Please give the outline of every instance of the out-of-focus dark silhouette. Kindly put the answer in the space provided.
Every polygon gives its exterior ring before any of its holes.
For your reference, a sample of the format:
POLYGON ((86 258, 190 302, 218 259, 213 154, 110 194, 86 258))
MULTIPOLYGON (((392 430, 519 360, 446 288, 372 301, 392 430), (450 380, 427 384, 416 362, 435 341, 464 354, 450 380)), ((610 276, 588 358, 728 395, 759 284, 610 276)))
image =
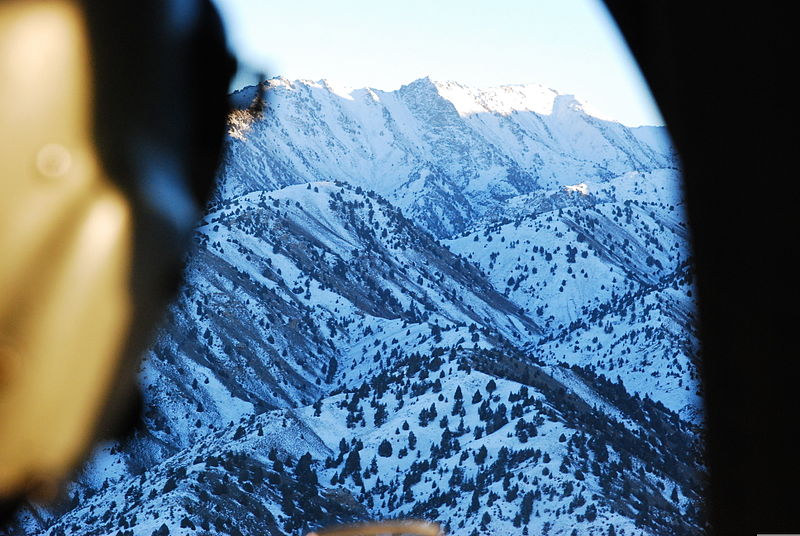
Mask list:
POLYGON ((224 138, 228 85, 234 70, 219 17, 209 0, 169 1, 11 0, 0 3, 0 173, 0 249, 4 258, 0 267, 0 518, 11 513, 22 500, 54 497, 96 439, 123 435, 139 421, 136 376, 141 355, 164 308, 177 290, 182 262, 196 220, 210 194, 224 138))
POLYGON ((797 239, 797 206, 792 179, 796 174, 790 114, 795 109, 789 77, 794 69, 786 61, 794 23, 787 10, 775 4, 761 5, 684 2, 633 2, 606 0, 646 77, 682 159, 699 292, 704 387, 707 404, 707 449, 711 481, 709 505, 713 533, 721 535, 800 532, 798 513, 800 458, 797 454, 798 387, 796 338, 797 310, 792 297, 800 295, 796 275, 797 239))

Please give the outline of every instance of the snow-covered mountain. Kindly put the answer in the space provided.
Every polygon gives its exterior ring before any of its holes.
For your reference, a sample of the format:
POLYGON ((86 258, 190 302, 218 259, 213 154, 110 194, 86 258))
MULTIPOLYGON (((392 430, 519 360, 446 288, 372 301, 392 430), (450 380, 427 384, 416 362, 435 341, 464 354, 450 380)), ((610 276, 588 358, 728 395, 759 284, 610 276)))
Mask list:
POLYGON ((451 253, 380 197, 343 184, 312 183, 269 193, 252 193, 230 201, 206 216, 197 233, 198 247, 190 262, 183 291, 171 314, 170 323, 154 346, 143 378, 145 389, 153 392, 150 416, 156 427, 150 430, 169 446, 186 446, 207 432, 203 424, 224 423, 271 408, 310 404, 333 389, 359 379, 351 374, 371 375, 382 369, 386 362, 375 360, 374 341, 404 337, 403 332, 413 328, 421 336, 414 343, 421 346, 434 326, 468 337, 468 326, 478 322, 491 331, 486 337, 526 341, 541 329, 488 283, 477 268, 451 253), (197 426, 196 408, 202 407, 203 418, 197 426))
MULTIPOLYGON (((546 188, 617 176, 630 171, 644 172, 676 166, 674 153, 662 128, 647 127, 629 128, 615 122, 600 120, 586 113, 577 99, 537 85, 473 89, 457 83, 419 79, 392 92, 336 87, 325 81, 294 81, 278 78, 266 82, 267 110, 261 122, 238 121, 231 126, 232 137, 222 175, 221 194, 224 199, 255 190, 272 190, 313 180, 339 180, 364 187, 385 197, 416 223, 441 239, 461 232, 488 211, 504 204, 512 197, 546 188)), ((258 88, 252 87, 234 95, 235 102, 243 109, 254 99, 258 88)))
POLYGON ((482 90, 422 79, 393 92, 339 89, 328 84, 276 79, 267 83, 264 113, 250 106, 257 89, 238 92, 218 193, 196 232, 183 289, 143 365, 142 382, 146 402, 145 427, 125 444, 104 444, 71 488, 69 501, 52 510, 30 509, 15 528, 29 534, 299 534, 334 522, 419 516, 442 523, 450 534, 582 534, 669 535, 702 533, 704 476, 699 429, 701 421, 691 267, 675 159, 662 128, 630 128, 589 116, 575 99, 538 86, 508 86, 482 90))
POLYGON ((544 190, 516 198, 491 219, 447 242, 451 250, 477 263, 489 276, 490 282, 544 328, 546 334, 526 348, 552 363, 579 364, 611 377, 621 376, 631 391, 648 395, 693 422, 702 421, 697 357, 698 349, 688 235, 678 175, 674 170, 659 170, 648 173, 631 172, 611 180, 582 183, 579 191, 575 189, 544 190))

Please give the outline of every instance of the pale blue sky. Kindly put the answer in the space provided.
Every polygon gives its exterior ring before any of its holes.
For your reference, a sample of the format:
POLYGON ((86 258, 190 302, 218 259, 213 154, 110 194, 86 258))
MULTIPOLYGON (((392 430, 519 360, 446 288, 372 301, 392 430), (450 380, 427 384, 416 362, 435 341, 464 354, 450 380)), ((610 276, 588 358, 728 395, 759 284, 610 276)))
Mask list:
MULTIPOLYGON (((232 50, 252 69, 265 71, 269 77, 280 75, 292 79, 328 79, 356 87, 368 86, 389 91, 425 75, 437 80, 453 80, 476 86, 529 83, 539 83, 563 93, 574 93, 603 115, 632 126, 664 123, 624 42, 604 6, 597 0, 330 0, 216 0, 227 26, 232 50)), ((237 85, 255 81, 239 76, 237 85)))

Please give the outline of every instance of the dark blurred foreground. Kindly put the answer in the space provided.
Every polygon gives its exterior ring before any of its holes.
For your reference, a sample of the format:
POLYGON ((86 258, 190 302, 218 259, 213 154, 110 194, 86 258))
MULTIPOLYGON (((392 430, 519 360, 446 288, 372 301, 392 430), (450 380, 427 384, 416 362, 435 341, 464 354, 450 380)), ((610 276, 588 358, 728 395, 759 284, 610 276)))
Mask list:
POLYGON ((675 2, 633 2, 606 0, 630 45, 650 85, 682 159, 698 279, 711 487, 709 506, 715 535, 800 532, 800 463, 796 437, 799 414, 797 360, 797 295, 798 213, 793 184, 796 173, 793 125, 793 62, 788 61, 790 37, 796 24, 782 4, 675 2))

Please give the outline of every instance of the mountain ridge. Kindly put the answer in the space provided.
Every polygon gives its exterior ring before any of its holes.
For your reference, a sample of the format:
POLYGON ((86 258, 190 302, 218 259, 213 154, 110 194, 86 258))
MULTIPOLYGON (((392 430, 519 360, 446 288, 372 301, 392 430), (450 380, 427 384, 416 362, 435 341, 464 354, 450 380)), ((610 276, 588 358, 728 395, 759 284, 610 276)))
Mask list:
MULTIPOLYGON (((274 80, 264 82, 267 111, 264 118, 246 122, 246 128, 234 128, 221 179, 220 197, 229 197, 250 191, 277 189, 295 183, 331 179, 358 184, 387 198, 439 238, 449 237, 462 231, 470 221, 503 204, 507 199, 545 187, 558 187, 600 177, 610 178, 632 170, 645 172, 678 164, 663 127, 628 128, 614 122, 599 120, 569 105, 557 107, 557 116, 544 114, 540 97, 522 98, 492 95, 484 91, 420 78, 392 92, 369 89, 331 91, 326 83, 274 80), (485 111, 475 114, 463 114, 476 106, 485 111), (478 101, 501 103, 485 109, 478 101)), ((240 110, 248 108, 259 90, 253 85, 234 94, 231 99, 240 110)), ((557 100, 553 90, 535 90, 557 100)), ((515 96, 517 88, 506 92, 515 96)))

